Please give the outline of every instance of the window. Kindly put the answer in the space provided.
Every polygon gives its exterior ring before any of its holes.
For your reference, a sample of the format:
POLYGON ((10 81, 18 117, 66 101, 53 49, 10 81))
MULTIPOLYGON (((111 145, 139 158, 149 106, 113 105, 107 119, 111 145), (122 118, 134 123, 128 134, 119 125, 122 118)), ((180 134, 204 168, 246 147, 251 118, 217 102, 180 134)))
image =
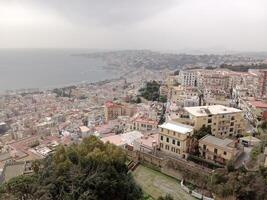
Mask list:
POLYGON ((163 143, 160 143, 160 148, 163 148, 163 143))
POLYGON ((172 143, 173 144, 175 144, 175 140, 173 138, 172 143))
POLYGON ((234 126, 234 122, 232 122, 231 121, 230 126, 234 126))
POLYGON ((163 128, 161 128, 161 132, 163 132, 163 128))
POLYGON ((214 153, 217 154, 218 151, 215 147, 214 149, 214 153))
POLYGON ((175 148, 173 146, 171 149, 172 152, 175 152, 175 148))
POLYGON ((232 115, 231 120, 235 120, 235 117, 233 116, 232 115))
POLYGON ((206 145, 203 145, 203 149, 206 150, 206 145))
POLYGON ((177 146, 180 146, 180 141, 177 141, 177 146))
POLYGON ((175 132, 173 132, 173 136, 175 136, 175 132))
POLYGON ((166 142, 169 142, 169 138, 167 136, 166 138, 166 142))
POLYGON ((227 152, 224 151, 224 155, 227 155, 227 152))
POLYGON ((180 149, 177 148, 176 151, 177 154, 180 154, 180 149))
POLYGON ((208 119, 208 123, 212 123, 212 119, 208 119))
POLYGON ((161 136, 161 140, 163 140, 163 136, 161 136))
POLYGON ((233 132, 233 128, 230 128, 230 132, 233 132))
POLYGON ((165 149, 168 150, 169 150, 169 146, 167 145, 165 145, 165 149))

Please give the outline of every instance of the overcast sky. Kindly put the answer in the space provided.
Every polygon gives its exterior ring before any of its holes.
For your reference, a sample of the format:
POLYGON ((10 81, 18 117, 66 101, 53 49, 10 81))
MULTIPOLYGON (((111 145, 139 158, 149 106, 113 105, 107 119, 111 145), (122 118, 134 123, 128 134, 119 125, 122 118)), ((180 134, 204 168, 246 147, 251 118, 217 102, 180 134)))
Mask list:
POLYGON ((102 49, 147 49, 167 51, 168 50, 178 51, 203 49, 245 51, 267 51, 267 0, 0 0, 0 48, 79 48, 102 49))

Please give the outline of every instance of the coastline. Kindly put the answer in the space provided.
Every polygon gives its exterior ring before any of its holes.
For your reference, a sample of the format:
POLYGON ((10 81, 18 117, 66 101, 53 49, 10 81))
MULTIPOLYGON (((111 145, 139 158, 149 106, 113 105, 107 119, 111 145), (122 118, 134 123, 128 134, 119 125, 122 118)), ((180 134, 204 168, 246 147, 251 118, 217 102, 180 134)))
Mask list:
MULTIPOLYGON (((75 87, 78 87, 82 85, 101 85, 109 83, 118 81, 122 79, 123 79, 134 70, 130 70, 132 71, 127 71, 121 74, 118 74, 118 77, 110 78, 102 80, 96 81, 91 81, 87 80, 81 81, 76 82, 67 84, 61 84, 53 86, 49 86, 41 88, 23 88, 10 90, 0 91, 0 97, 7 95, 14 95, 18 94, 27 93, 41 92, 50 91, 57 88, 75 87)), ((117 70, 112 69, 112 71, 120 72, 119 71, 121 70, 117 69, 117 70)))

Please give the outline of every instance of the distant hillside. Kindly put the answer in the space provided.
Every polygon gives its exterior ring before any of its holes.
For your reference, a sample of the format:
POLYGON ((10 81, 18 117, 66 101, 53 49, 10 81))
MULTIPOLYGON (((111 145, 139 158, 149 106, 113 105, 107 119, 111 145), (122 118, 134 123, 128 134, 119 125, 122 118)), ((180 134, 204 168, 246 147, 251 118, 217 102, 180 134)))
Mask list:
POLYGON ((219 67, 225 69, 229 69, 233 71, 242 72, 246 72, 250 69, 267 69, 267 64, 263 63, 259 64, 251 65, 235 65, 223 64, 219 67))
POLYGON ((253 62, 254 60, 253 58, 244 56, 228 55, 220 55, 208 54, 198 55, 182 54, 164 53, 156 52, 148 50, 126 50, 122 51, 118 51, 102 52, 82 54, 78 56, 83 56, 91 58, 101 58, 109 64, 107 65, 114 66, 120 68, 143 68, 157 70, 165 69, 167 68, 172 70, 181 68, 186 66, 205 67, 214 66, 218 67, 225 63, 233 64, 234 63, 242 63, 253 62))

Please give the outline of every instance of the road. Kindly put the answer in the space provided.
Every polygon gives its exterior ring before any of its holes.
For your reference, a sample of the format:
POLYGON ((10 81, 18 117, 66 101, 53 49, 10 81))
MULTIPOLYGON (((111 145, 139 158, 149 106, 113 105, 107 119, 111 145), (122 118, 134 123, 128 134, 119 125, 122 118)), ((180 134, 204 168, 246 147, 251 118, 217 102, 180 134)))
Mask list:
POLYGON ((250 154, 252 147, 244 147, 244 151, 239 157, 236 161, 235 164, 235 168, 238 168, 242 166, 244 162, 248 161, 249 159, 250 154))

